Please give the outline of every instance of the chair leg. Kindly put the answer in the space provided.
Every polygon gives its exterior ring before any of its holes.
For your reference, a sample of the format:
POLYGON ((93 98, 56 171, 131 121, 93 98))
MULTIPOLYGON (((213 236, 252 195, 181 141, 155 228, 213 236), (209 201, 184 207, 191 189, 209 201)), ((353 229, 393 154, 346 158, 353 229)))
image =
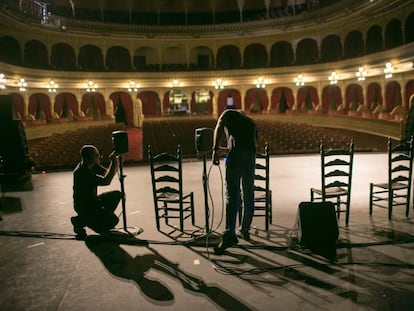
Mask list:
POLYGON ((388 200, 388 218, 390 221, 392 217, 393 203, 393 190, 391 189, 388 194, 389 195, 388 200))
POLYGON ((272 224, 272 194, 270 190, 269 197, 269 223, 272 224))
POLYGON ((345 221, 347 227, 349 223, 350 211, 350 200, 349 197, 346 203, 346 219, 345 221))
POLYGON ((310 191, 310 199, 312 203, 314 200, 314 193, 312 189, 310 191))
POLYGON ((164 212, 164 216, 165 224, 167 225, 169 224, 168 211, 168 207, 166 202, 165 201, 163 206, 164 212))
POLYGON ((160 231, 160 225, 159 212, 158 203, 156 203, 155 210, 156 226, 158 231, 160 231))
POLYGON ((373 210, 373 204, 372 206, 373 202, 373 183, 370 183, 370 190, 369 205, 369 214, 371 217, 373 210))
POLYGON ((336 207, 337 211, 337 219, 340 220, 340 216, 341 202, 340 196, 338 196, 337 199, 336 207))
POLYGON ((180 205, 180 209, 179 213, 180 221, 180 231, 183 232, 184 230, 184 218, 183 203, 181 200, 180 205))
POLYGON ((410 216, 409 215, 409 211, 410 199, 410 191, 407 191, 407 195, 406 210, 406 217, 410 216))
POLYGON ((193 193, 191 193, 190 200, 191 204, 190 202, 191 206, 191 215, 192 225, 195 225, 195 221, 194 208, 194 198, 193 193))

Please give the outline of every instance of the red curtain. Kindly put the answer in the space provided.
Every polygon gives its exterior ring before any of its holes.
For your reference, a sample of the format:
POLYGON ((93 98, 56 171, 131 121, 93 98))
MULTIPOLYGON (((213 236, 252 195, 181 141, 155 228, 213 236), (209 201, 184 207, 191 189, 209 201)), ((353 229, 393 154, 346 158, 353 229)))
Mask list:
POLYGON ((21 119, 24 120, 25 120, 25 106, 24 99, 22 95, 18 93, 11 93, 13 104, 15 111, 15 112, 19 114, 21 119))
POLYGON ((264 89, 252 88, 247 91, 245 97, 245 111, 247 111, 248 112, 251 106, 255 101, 258 97, 259 100, 262 105, 262 111, 266 111, 269 103, 267 95, 265 90, 264 89))
POLYGON ((346 91, 345 100, 345 104, 347 109, 351 107, 353 103, 354 100, 356 100, 356 102, 363 105, 364 103, 363 91, 361 86, 357 84, 351 84, 347 86, 346 91))
POLYGON ((158 94, 152 91, 143 91, 138 94, 137 97, 141 100, 142 104, 143 114, 147 116, 158 116, 161 114, 160 111, 158 94))
POLYGON ((223 90, 219 93, 218 100, 218 107, 217 111, 219 116, 225 109, 227 104, 227 99, 230 94, 232 95, 233 99, 234 107, 237 109, 241 109, 241 96, 238 90, 234 89, 225 89, 227 90, 223 90))
POLYGON ((29 101, 28 112, 31 114, 36 115, 37 106, 39 103, 40 107, 39 105, 40 110, 44 112, 47 121, 51 119, 51 110, 50 108, 51 106, 49 97, 45 94, 41 93, 35 93, 30 96, 29 101))
POLYGON ((93 97, 93 99, 95 104, 100 113, 101 117, 106 115, 106 110, 105 101, 103 95, 99 93, 91 92, 93 93, 88 93, 84 94, 82 98, 81 107, 82 111, 86 113, 87 110, 91 103, 93 97))
POLYGON ((414 93, 414 80, 411 80, 407 83, 406 88, 406 92, 405 105, 407 109, 409 109, 410 101, 409 103, 410 98, 414 93))
POLYGON ((325 113, 329 110, 333 110, 337 107, 342 104, 343 100, 342 101, 341 90, 338 86, 334 85, 329 85, 324 88, 322 94, 322 108, 325 113))
POLYGON ((62 112, 63 108, 63 104, 66 103, 68 109, 70 109, 75 116, 79 116, 78 105, 75 95, 71 93, 61 93, 56 96, 54 106, 54 111, 60 115, 62 112))
POLYGON ((319 104, 319 99, 317 91, 315 87, 311 86, 303 86, 298 90, 297 101, 298 107, 303 107, 304 104, 308 94, 309 94, 310 97, 315 106, 319 104))
POLYGON ((394 81, 391 82, 386 85, 386 96, 385 94, 386 100, 386 111, 390 111, 395 107, 401 105, 402 105, 402 103, 401 88, 398 82, 394 81))
POLYGON ((133 124, 133 104, 132 99, 130 94, 125 92, 115 92, 110 95, 110 99, 112 100, 113 104, 113 111, 115 112, 117 108, 118 104, 122 103, 124 109, 126 114, 127 122, 127 126, 132 128, 133 124))
POLYGON ((374 107, 374 103, 382 105, 383 104, 383 100, 381 92, 381 87, 377 82, 376 84, 375 82, 368 85, 367 94, 367 103, 369 108, 373 109, 374 107))
POLYGON ((293 108, 294 102, 293 93, 291 89, 287 87, 278 87, 272 91, 271 100, 271 105, 270 109, 273 110, 279 109, 278 108, 282 95, 283 91, 288 104, 289 108, 293 108))

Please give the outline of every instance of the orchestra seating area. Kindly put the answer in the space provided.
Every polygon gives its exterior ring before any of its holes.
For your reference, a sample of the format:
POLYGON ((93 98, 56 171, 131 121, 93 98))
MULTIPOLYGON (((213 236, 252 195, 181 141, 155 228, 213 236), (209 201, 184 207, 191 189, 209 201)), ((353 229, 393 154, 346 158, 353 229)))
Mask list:
MULTIPOLYGON (((378 136, 361 133, 340 129, 333 129, 301 123, 282 121, 266 116, 252 115, 258 127, 259 139, 258 137, 259 150, 263 149, 266 142, 270 144, 270 155, 309 153, 318 153, 320 141, 323 140, 328 148, 333 148, 344 147, 349 144, 350 140, 354 138, 357 151, 386 151, 386 138, 378 136)), ((195 144, 194 139, 195 129, 205 127, 213 129, 216 123, 216 119, 211 116, 200 117, 196 117, 182 118, 178 117, 158 118, 151 118, 145 119, 143 127, 143 146, 152 145, 154 150, 158 152, 165 152, 174 153, 178 144, 182 145, 183 157, 196 157, 195 144)))
MULTIPOLYGON (((143 128, 143 142, 144 150, 146 150, 146 146, 151 145, 154 153, 164 152, 175 153, 178 145, 180 144, 182 148, 182 153, 183 157, 196 157, 195 142, 195 129, 204 127, 209 128, 214 128, 217 120, 212 116, 176 117, 172 116, 170 117, 150 118, 144 119, 143 128)), ((146 154, 143 154, 144 158, 146 158, 146 154)))
MULTIPOLYGON (((263 150, 265 143, 269 142, 271 155, 306 154, 319 152, 319 144, 323 140, 328 148, 342 148, 348 145, 351 140, 355 141, 356 152, 386 152, 387 135, 375 135, 342 129, 338 129, 298 122, 292 122, 262 115, 251 115, 258 127, 258 150, 263 150)), ((125 156, 125 162, 129 164, 147 162, 147 146, 151 145, 155 153, 166 152, 174 154, 180 144, 184 158, 196 158, 195 139, 195 129, 200 128, 214 128, 217 120, 214 116, 171 116, 148 118, 144 120, 142 130, 133 128, 127 129, 130 142, 129 152, 125 156)), ((73 169, 79 159, 79 151, 83 144, 96 144, 105 160, 113 149, 112 140, 112 131, 126 129, 122 123, 115 124, 111 123, 70 130, 61 133, 57 133, 45 138, 28 140, 30 157, 36 164, 35 169, 40 170, 58 170, 73 169)))
POLYGON ((124 125, 119 123, 106 125, 94 126, 67 131, 63 133, 57 133, 45 138, 28 141, 30 157, 35 163, 35 169, 40 171, 45 170, 62 170, 73 169, 80 160, 79 151, 84 144, 93 144, 99 149, 103 159, 107 159, 108 155, 113 151, 112 138, 112 132, 118 130, 124 130, 124 125))

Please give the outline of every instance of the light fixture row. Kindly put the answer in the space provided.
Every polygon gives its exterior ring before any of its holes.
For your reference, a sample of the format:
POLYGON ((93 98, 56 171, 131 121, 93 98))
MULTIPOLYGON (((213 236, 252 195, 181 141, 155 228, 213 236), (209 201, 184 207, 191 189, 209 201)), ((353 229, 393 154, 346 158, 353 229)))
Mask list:
MULTIPOLYGON (((393 77, 394 67, 391 62, 386 62, 384 70, 385 80, 393 77)), ((367 70, 361 66, 355 74, 357 81, 363 82, 368 74, 367 70)), ((260 76, 252 82, 258 88, 264 88, 268 85, 269 81, 264 78, 265 77, 260 76)), ((132 80, 127 83, 126 88, 129 92, 138 92, 141 85, 132 80)), ((211 85, 216 89, 224 89, 228 84, 228 82, 222 79, 217 79, 211 85)), ((93 80, 89 80, 85 86, 86 92, 95 92, 99 87, 93 80)), ((50 93, 56 93, 59 86, 53 79, 47 83, 46 87, 50 93)), ((339 74, 336 71, 332 71, 328 79, 331 85, 337 84, 340 78, 339 74)), ((24 78, 21 78, 15 82, 19 91, 24 92, 28 88, 24 78)), ((305 85, 306 79, 303 74, 298 74, 293 81, 298 87, 305 85)), ((173 79, 168 85, 169 88, 177 88, 182 87, 185 85, 177 79, 173 79)), ((0 90, 6 88, 6 80, 4 74, 0 72, 0 90)))

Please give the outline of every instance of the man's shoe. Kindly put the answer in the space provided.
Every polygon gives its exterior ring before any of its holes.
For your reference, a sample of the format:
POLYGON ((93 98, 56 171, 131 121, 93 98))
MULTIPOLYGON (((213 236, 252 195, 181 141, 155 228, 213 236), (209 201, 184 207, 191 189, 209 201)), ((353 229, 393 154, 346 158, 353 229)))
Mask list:
POLYGON ((216 246, 215 245, 214 250, 215 254, 220 255, 224 254, 225 249, 227 249, 227 248, 238 244, 238 240, 235 234, 232 235, 228 233, 224 233, 226 234, 223 234, 221 242, 216 246))
POLYGON ((240 231, 238 235, 240 237, 246 241, 250 241, 250 233, 247 231, 248 232, 240 231))
POLYGON ((80 224, 79 218, 76 216, 72 217, 71 218, 71 222, 73 226, 73 229, 76 235, 76 239, 83 239, 87 236, 86 231, 83 226, 84 225, 80 224))

